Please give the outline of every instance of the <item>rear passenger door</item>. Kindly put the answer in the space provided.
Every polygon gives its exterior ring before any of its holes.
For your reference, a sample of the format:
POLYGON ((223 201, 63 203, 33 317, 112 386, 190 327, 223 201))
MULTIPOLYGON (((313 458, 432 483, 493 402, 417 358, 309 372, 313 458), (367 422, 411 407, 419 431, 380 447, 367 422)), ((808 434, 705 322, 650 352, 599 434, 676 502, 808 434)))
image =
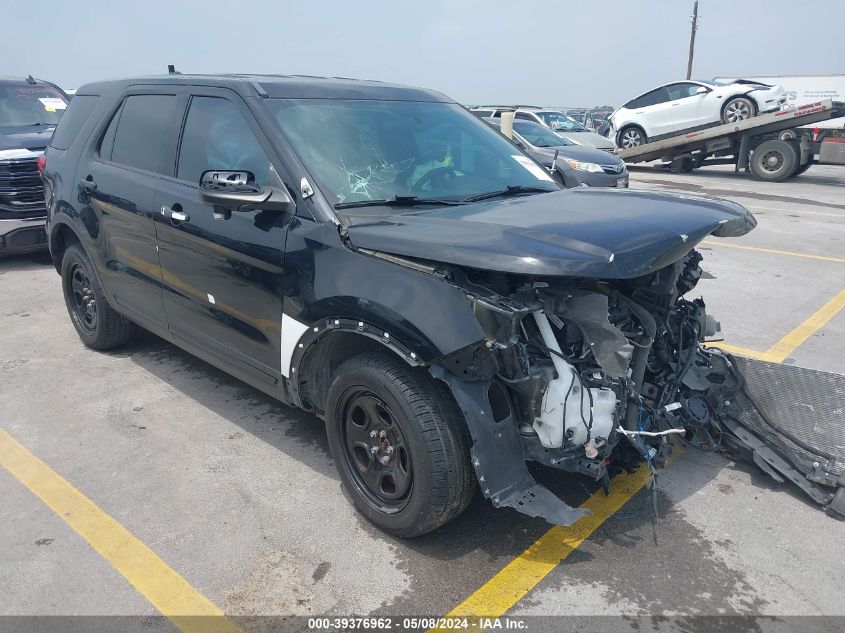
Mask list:
POLYGON ((238 370, 265 381, 276 382, 280 375, 284 243, 290 214, 258 210, 215 215, 215 209, 199 199, 199 186, 202 172, 209 169, 247 170, 254 173, 256 185, 281 184, 268 159, 269 147, 247 106, 238 95, 226 89, 198 88, 192 90, 182 126, 181 140, 173 175, 164 179, 158 191, 156 222, 164 286, 164 303, 171 333, 238 370))
POLYGON ((668 93, 665 87, 661 87, 643 95, 636 99, 627 106, 634 114, 632 121, 641 124, 650 140, 663 135, 671 134, 674 130, 674 119, 668 93))
POLYGON ((130 93, 125 96, 80 162, 77 173, 81 205, 80 215, 88 230, 95 238, 101 252, 95 260, 102 263, 99 271, 109 300, 115 308, 140 324, 155 330, 166 328, 162 299, 161 277, 153 219, 156 190, 162 175, 175 154, 178 125, 176 93, 130 93))

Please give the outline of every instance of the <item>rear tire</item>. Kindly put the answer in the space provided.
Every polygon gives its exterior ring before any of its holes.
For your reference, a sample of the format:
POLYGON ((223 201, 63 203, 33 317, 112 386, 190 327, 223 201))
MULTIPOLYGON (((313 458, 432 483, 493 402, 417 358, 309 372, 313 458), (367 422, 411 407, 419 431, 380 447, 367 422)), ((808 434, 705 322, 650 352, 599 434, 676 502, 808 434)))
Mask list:
POLYGON ((745 97, 736 97, 727 101, 723 107, 722 112, 722 123, 736 123, 756 116, 757 112, 757 108, 755 102, 749 98, 745 97))
POLYGON ((63 292, 67 309, 72 323, 83 343, 92 349, 105 350, 121 346, 127 342, 137 331, 137 326, 113 310, 106 298, 89 258, 79 244, 72 244, 65 252, 62 260, 61 271, 63 292))
POLYGON ((647 136, 642 128, 631 125, 623 128, 618 135, 618 146, 623 149, 628 149, 642 145, 648 142, 647 136))
POLYGON ((329 391, 326 407, 326 421, 329 446, 343 485, 358 511, 378 527, 399 537, 416 537, 436 529, 454 518, 466 508, 474 492, 475 478, 469 459, 469 433, 461 413, 448 390, 421 370, 413 368, 385 353, 369 352, 354 357, 343 363, 336 373, 329 391))
POLYGON ((802 174, 808 170, 812 166, 812 162, 808 161, 802 165, 799 165, 795 170, 792 175, 794 177, 802 174))
POLYGON ((762 143, 754 149, 750 159, 749 166, 753 175, 760 180, 775 182, 782 181, 794 175, 798 162, 798 154, 793 143, 788 141, 770 140, 762 143))

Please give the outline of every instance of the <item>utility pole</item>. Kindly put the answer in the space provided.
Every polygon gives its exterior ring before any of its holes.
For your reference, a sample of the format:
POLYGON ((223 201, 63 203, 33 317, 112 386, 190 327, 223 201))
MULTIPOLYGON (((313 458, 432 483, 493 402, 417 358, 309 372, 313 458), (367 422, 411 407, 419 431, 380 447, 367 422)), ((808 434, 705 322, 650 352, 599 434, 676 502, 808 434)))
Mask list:
POLYGON ((686 77, 687 81, 691 78, 693 59, 696 32, 698 27, 698 0, 695 0, 693 8, 693 13, 692 17, 690 39, 687 70, 686 77))

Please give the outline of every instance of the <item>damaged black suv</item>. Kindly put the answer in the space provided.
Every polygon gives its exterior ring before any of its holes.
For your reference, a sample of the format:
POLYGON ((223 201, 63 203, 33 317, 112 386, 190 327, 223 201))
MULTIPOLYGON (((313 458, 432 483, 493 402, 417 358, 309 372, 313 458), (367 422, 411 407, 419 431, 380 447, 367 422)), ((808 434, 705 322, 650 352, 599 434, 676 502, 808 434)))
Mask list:
POLYGON ((718 413, 711 386, 731 381, 729 358, 699 345, 715 326, 701 300, 684 299, 701 275, 696 247, 706 236, 743 236, 756 225, 753 215, 734 202, 640 191, 560 190, 546 170, 465 109, 437 92, 373 82, 311 77, 173 75, 90 84, 79 89, 73 103, 84 103, 92 114, 76 124, 69 147, 48 147, 43 175, 49 212, 48 241, 72 322, 85 345, 102 350, 120 346, 144 327, 285 403, 313 412, 326 422, 330 447, 343 484, 359 510, 376 525, 400 536, 416 536, 441 526, 465 509, 477 484, 491 502, 560 524, 571 524, 587 512, 567 505, 531 478, 527 460, 608 483, 608 471, 639 459, 658 465, 668 453, 667 433, 687 428, 688 438, 718 413))

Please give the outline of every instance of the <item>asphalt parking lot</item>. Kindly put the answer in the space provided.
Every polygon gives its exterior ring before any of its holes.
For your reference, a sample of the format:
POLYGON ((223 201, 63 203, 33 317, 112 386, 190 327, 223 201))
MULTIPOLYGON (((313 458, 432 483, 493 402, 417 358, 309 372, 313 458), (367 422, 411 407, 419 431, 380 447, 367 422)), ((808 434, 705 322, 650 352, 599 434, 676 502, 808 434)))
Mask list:
MULTIPOLYGON (((287 408, 150 334, 115 353, 96 353, 83 347, 67 318, 57 274, 44 256, 0 260, 0 492, 0 615, 171 615, 173 621, 155 620, 164 631, 181 625, 177 617, 198 604, 207 614, 225 613, 246 630, 261 623, 237 620, 239 616, 507 614, 669 616, 754 614, 774 616, 819 615, 818 630, 835 630, 834 616, 845 616, 845 525, 828 517, 786 487, 780 487, 754 469, 719 455, 684 451, 660 474, 656 493, 641 488, 644 477, 625 474, 609 499, 577 479, 540 471, 539 476, 571 503, 592 503, 596 514, 589 524, 557 529, 509 510, 496 510, 479 495, 457 521, 418 540, 404 541, 384 535, 359 517, 344 497, 318 419, 287 408), (153 586, 143 569, 162 570, 165 588, 153 586), (133 556, 122 556, 115 541, 128 544, 133 556)), ((768 185, 717 167, 679 176, 645 166, 631 169, 631 187, 723 196, 746 205, 758 217, 759 228, 741 239, 708 239, 703 245, 705 277, 697 289, 721 324, 728 349, 757 358, 845 375, 845 170, 816 166, 792 181, 768 185)), ((546 619, 536 627, 558 630, 546 619)))

